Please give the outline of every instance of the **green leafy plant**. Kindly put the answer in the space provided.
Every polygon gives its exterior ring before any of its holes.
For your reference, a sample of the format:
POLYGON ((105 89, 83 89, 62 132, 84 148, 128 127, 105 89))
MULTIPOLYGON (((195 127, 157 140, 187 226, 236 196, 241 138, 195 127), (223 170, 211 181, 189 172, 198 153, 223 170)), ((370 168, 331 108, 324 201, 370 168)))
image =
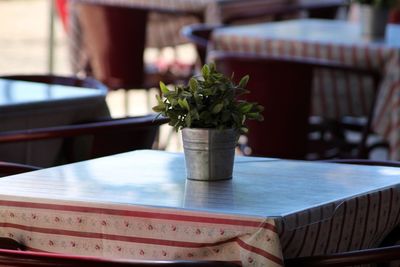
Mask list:
POLYGON ((395 5, 395 4, 397 0, 355 0, 355 2, 357 2, 361 4, 372 5, 370 6, 380 7, 389 8, 395 5))
POLYGON ((157 105, 153 107, 154 111, 170 119, 169 124, 174 127, 176 131, 185 127, 192 128, 236 129, 240 132, 245 134, 248 130, 245 124, 246 119, 263 120, 261 113, 263 110, 263 106, 257 104, 238 99, 238 97, 249 92, 245 88, 249 79, 248 74, 240 80, 239 84, 235 84, 232 80, 233 77, 229 78, 218 72, 214 64, 205 64, 201 71, 201 75, 192 77, 187 85, 176 86, 171 90, 162 82, 160 82, 161 96, 157 95, 157 105))

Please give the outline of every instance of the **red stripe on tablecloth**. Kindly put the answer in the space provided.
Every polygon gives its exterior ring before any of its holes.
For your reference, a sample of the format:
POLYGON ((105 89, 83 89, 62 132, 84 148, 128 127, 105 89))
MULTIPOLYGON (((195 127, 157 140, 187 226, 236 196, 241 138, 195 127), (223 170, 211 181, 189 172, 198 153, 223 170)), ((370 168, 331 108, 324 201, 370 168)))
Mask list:
MULTIPOLYGON (((322 224, 320 221, 318 224, 317 222, 317 229, 315 238, 313 247, 312 248, 310 256, 311 255, 315 255, 315 253, 319 239, 321 230, 322 224)), ((320 214, 319 218, 323 218, 323 214, 322 207, 320 210, 319 208, 320 214)))
POLYGON ((257 54, 261 54, 263 53, 262 48, 262 43, 260 39, 256 39, 254 44, 255 48, 255 53, 257 54))
POLYGON ((221 224, 245 226, 251 227, 262 228, 267 229, 276 233, 278 232, 275 226, 269 223, 265 222, 250 221, 237 219, 232 219, 209 217, 203 217, 191 215, 184 215, 165 213, 149 212, 139 211, 119 210, 100 208, 90 207, 74 206, 53 204, 39 203, 24 202, 14 201, 0 200, 0 205, 7 206, 23 207, 54 210, 79 212, 105 214, 123 216, 136 217, 160 219, 166 220, 181 221, 188 221, 204 223, 221 224))
MULTIPOLYGON (((337 119, 338 118, 340 117, 340 108, 339 103, 340 101, 337 83, 337 79, 335 79, 335 72, 333 71, 329 71, 328 75, 329 75, 332 82, 332 88, 333 92, 334 104, 335 109, 334 113, 337 119)), ((327 48, 328 48, 328 52, 327 57, 329 60, 333 60, 333 47, 332 45, 328 45, 327 48)))
POLYGON ((340 248, 340 244, 342 240, 341 241, 343 234, 343 229, 346 221, 347 213, 347 206, 348 204, 346 200, 343 204, 343 213, 342 220, 341 224, 340 229, 338 240, 336 248, 336 251, 340 251, 339 248, 340 248))
MULTIPOLYGON (((332 231, 333 221, 334 221, 334 217, 332 217, 329 221, 329 231, 327 231, 327 234, 328 238, 325 244, 326 244, 324 249, 324 253, 326 254, 329 247, 330 240, 332 236, 334 231, 332 231)), ((335 209, 335 207, 336 207, 334 203, 332 203, 333 209, 335 209)))
POLYGON ((384 66, 384 49, 382 48, 378 48, 378 67, 381 68, 384 66))
MULTIPOLYGON (((320 69, 316 69, 318 70, 314 70, 313 78, 317 77, 318 84, 316 84, 316 86, 319 92, 320 97, 319 98, 320 106, 322 115, 327 115, 326 106, 326 97, 325 92, 326 88, 324 86, 325 83, 324 82, 323 71, 320 69)), ((316 49, 316 57, 319 58, 321 57, 320 52, 320 46, 317 46, 316 49)), ((305 56, 305 53, 303 53, 303 56, 305 56)), ((306 51, 306 49, 303 50, 306 51)))
MULTIPOLYGON (((378 194, 378 216, 377 214, 375 229, 374 234, 375 236, 377 232, 378 232, 381 215, 381 210, 382 210, 381 206, 382 202, 382 191, 379 191, 378 194)), ((376 238, 379 238, 377 235, 376 238)), ((374 241, 374 239, 370 240, 373 241, 374 241)))
MULTIPOLYGON (((396 217, 394 221, 394 225, 396 225, 400 217, 400 208, 399 210, 398 208, 396 217)), ((396 200, 398 203, 399 199, 399 196, 397 196, 396 200)))
POLYGON ((350 237, 350 242, 348 244, 347 250, 348 252, 351 248, 352 243, 353 244, 355 228, 356 224, 358 217, 357 219, 359 208, 359 198, 356 198, 355 201, 354 215, 353 224, 350 237))
MULTIPOLYGON (((388 138, 389 138, 392 132, 400 127, 400 122, 399 122, 395 124, 391 123, 391 119, 389 116, 388 121, 386 127, 383 132, 383 137, 388 138)), ((399 108, 400 104, 399 100, 395 100, 397 101, 390 106, 392 106, 392 110, 395 110, 399 108)), ((395 144, 393 147, 392 145, 390 149, 394 150, 398 148, 400 139, 395 144)), ((392 93, 396 90, 392 89, 391 90, 390 94, 392 95, 392 93)), ((393 98, 388 98, 387 101, 390 102, 390 100, 393 98)), ((390 103, 385 103, 385 108, 387 104, 388 106, 389 104, 390 103)), ((399 84, 400 86, 400 81, 399 84)), ((398 86, 393 86, 396 87, 398 86)))
POLYGON ((101 239, 134 243, 139 243, 175 247, 200 248, 204 247, 215 246, 236 241, 236 237, 226 240, 212 243, 181 241, 170 240, 153 238, 149 238, 130 236, 126 236, 109 234, 101 233, 87 232, 68 230, 30 226, 8 223, 0 223, 0 227, 4 227, 17 229, 32 232, 47 234, 78 237, 80 238, 101 239))
POLYGON ((308 234, 310 226, 311 225, 307 225, 305 228, 303 236, 301 239, 301 243, 299 247, 298 245, 298 250, 296 254, 295 253, 296 257, 295 255, 296 258, 300 256, 303 249, 307 248, 304 246, 307 238, 308 238, 308 234))
MULTIPOLYGON (((291 244, 296 234, 297 230, 297 228, 296 228, 292 231, 292 233, 289 239, 283 248, 284 253, 286 251, 287 251, 291 244)), ((299 225, 299 223, 298 216, 299 216, 297 212, 295 215, 295 223, 296 227, 299 225)))
POLYGON ((278 40, 278 53, 280 56, 284 56, 285 54, 285 50, 284 48, 285 42, 281 40, 278 40))
POLYGON ((390 198, 388 211, 387 215, 387 219, 385 225, 383 229, 388 229, 389 222, 391 217, 393 201, 393 194, 394 196, 393 188, 390 188, 389 193, 390 191, 390 198))
POLYGON ((307 237, 308 239, 308 234, 310 226, 311 220, 311 211, 309 209, 305 212, 307 212, 307 215, 308 223, 304 232, 304 234, 303 238, 299 247, 299 251, 297 252, 296 257, 299 257, 304 249, 306 248, 305 244, 307 237))
POLYGON ((327 112, 327 104, 325 91, 326 89, 324 86, 324 82, 323 76, 324 72, 322 69, 318 69, 314 72, 318 75, 318 78, 317 78, 320 95, 320 100, 319 98, 320 104, 320 106, 322 115, 326 116, 330 115, 327 112))
POLYGON ((260 255, 274 262, 283 266, 283 262, 280 258, 273 255, 266 251, 256 247, 254 247, 246 243, 239 238, 235 237, 230 239, 218 242, 212 243, 200 243, 168 240, 149 238, 115 235, 101 233, 83 232, 45 228, 29 226, 7 223, 0 223, 0 227, 4 227, 18 229, 33 232, 47 234, 51 234, 67 236, 72 236, 82 238, 87 238, 102 239, 135 243, 158 245, 174 247, 193 248, 199 248, 216 246, 227 243, 236 242, 240 246, 245 249, 249 251, 260 255))
POLYGON ((272 50, 273 52, 272 45, 272 41, 268 41, 267 43, 266 41, 266 51, 268 55, 272 55, 272 50))
POLYGON ((369 193, 366 197, 367 197, 367 202, 365 218, 364 228, 360 244, 359 248, 355 248, 358 249, 360 249, 364 247, 363 245, 365 241, 365 238, 367 234, 368 229, 367 229, 369 217, 370 207, 370 203, 371 201, 369 193))
MULTIPOLYGON (((351 88, 350 78, 349 74, 343 72, 343 76, 345 80, 345 88, 346 94, 348 101, 347 100, 349 114, 354 114, 353 111, 353 103, 352 99, 353 99, 351 92, 351 88)), ((339 48, 339 54, 340 60, 343 64, 347 64, 346 63, 344 52, 345 46, 341 45, 339 48)))
POLYGON ((293 57, 297 56, 296 55, 296 42, 291 42, 287 45, 289 45, 289 55, 293 57))
POLYGON ((372 64, 369 52, 370 50, 369 51, 368 47, 364 47, 364 51, 366 63, 367 68, 372 68, 372 64))
POLYGON ((264 257, 282 266, 284 266, 282 259, 273 255, 266 251, 256 247, 249 245, 239 238, 237 238, 236 243, 237 241, 238 245, 247 250, 251 252, 255 253, 264 257))
MULTIPOLYGON (((374 121, 374 128, 376 128, 376 123, 378 123, 382 120, 387 108, 388 108, 390 104, 389 104, 393 97, 393 95, 395 92, 396 87, 400 86, 400 82, 399 81, 391 85, 388 93, 387 93, 380 111, 377 115, 376 119, 374 121)), ((388 125, 383 133, 383 137, 388 137, 390 132, 390 123, 388 123, 388 125)))
MULTIPOLYGON (((363 77, 357 76, 358 84, 359 99, 360 99, 362 110, 362 114, 367 114, 368 112, 367 104, 366 104, 365 100, 365 96, 364 92, 365 88, 363 82, 363 77)), ((359 64, 357 55, 358 47, 354 45, 353 47, 352 45, 352 58, 353 64, 354 66, 358 66, 359 64)))
MULTIPOLYGON (((252 51, 251 50, 250 40, 247 38, 241 38, 242 47, 245 52, 254 52, 252 51)), ((238 39, 240 39, 239 36, 238 39)))

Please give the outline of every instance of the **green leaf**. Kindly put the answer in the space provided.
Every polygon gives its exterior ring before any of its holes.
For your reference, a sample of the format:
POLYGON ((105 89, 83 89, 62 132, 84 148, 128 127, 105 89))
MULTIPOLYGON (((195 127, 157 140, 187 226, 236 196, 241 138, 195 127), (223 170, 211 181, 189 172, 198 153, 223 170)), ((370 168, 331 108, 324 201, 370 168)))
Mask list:
POLYGON ((247 133, 248 132, 248 128, 246 127, 241 127, 240 130, 241 133, 247 133))
POLYGON ((181 108, 186 110, 189 111, 190 109, 189 105, 186 99, 178 99, 178 103, 181 108))
POLYGON ((164 94, 168 93, 169 91, 168 87, 167 87, 161 80, 159 84, 160 86, 161 92, 164 94))
POLYGON ((242 88, 246 88, 247 84, 249 80, 249 75, 247 75, 243 77, 242 78, 239 83, 239 87, 242 88))
POLYGON ((220 104, 215 105, 213 109, 212 108, 212 113, 215 114, 219 113, 222 109, 224 107, 223 103, 218 103, 220 104))
POLYGON ((253 106, 251 103, 244 102, 239 105, 239 109, 242 113, 246 113, 250 112, 253 106))
POLYGON ((209 77, 210 71, 210 69, 208 65, 206 64, 202 67, 201 72, 202 74, 205 79, 209 77))
POLYGON ((189 80, 189 85, 192 92, 196 92, 198 87, 198 83, 196 79, 192 78, 189 80))

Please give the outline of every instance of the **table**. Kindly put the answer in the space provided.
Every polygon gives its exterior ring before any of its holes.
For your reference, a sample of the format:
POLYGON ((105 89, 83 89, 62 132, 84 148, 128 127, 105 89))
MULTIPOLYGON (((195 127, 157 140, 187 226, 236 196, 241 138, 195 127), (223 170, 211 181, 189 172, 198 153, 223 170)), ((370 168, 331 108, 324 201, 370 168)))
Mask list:
POLYGON ((0 178, 0 236, 8 236, 34 250, 123 258, 168 260, 175 259, 210 259, 240 262, 245 266, 282 266, 282 255, 289 257, 335 252, 376 246, 399 222, 400 211, 399 168, 311 162, 249 157, 236 157, 232 181, 206 182, 186 180, 183 155, 179 153, 172 153, 150 150, 140 150, 8 177, 0 178))
MULTIPOLYGON (((318 0, 235 0, 145 0, 76 0, 70 0, 69 11, 70 17, 68 34, 70 47, 71 61, 74 71, 81 71, 86 63, 87 56, 81 48, 81 31, 76 11, 75 4, 80 2, 131 8, 140 8, 152 11, 149 15, 146 38, 147 47, 163 48, 189 42, 180 35, 180 29, 184 26, 197 23, 217 24, 221 24, 233 17, 243 13, 243 9, 247 12, 272 9, 282 5, 293 5, 297 3, 306 5, 321 2, 318 0)), ((331 0, 329 4, 334 5, 339 5, 342 0, 331 0)), ((258 19, 250 18, 253 24, 258 19)), ((266 17, 261 19, 265 21, 266 17)))
MULTIPOLYGON (((121 0, 117 1, 111 0, 70 0, 69 11, 70 16, 69 23, 69 30, 68 34, 70 50, 70 57, 72 68, 76 73, 82 71, 86 66, 87 60, 87 54, 82 49, 82 39, 81 30, 75 5, 82 2, 130 8, 141 8, 154 11, 149 14, 146 37, 146 47, 164 48, 189 42, 181 36, 180 30, 183 26, 202 22, 216 24, 221 24, 225 16, 237 13, 243 6, 243 0, 171 0, 167 1, 163 0, 121 0)), ((246 7, 262 8, 263 9, 271 5, 288 2, 293 0, 274 0, 270 1, 258 0, 246 0, 246 7)))
MULTIPOLYGON (((386 40, 369 40, 361 37, 359 25, 343 21, 307 19, 268 23, 246 26, 240 26, 217 29, 212 38, 213 46, 210 50, 225 51, 232 51, 254 53, 262 55, 279 55, 309 58, 327 59, 336 61, 346 65, 355 66, 367 66, 382 71, 383 79, 380 86, 375 113, 373 117, 373 130, 385 138, 390 143, 390 159, 400 160, 400 121, 399 117, 400 85, 400 25, 388 25, 386 40)), ((344 73, 324 71, 317 71, 313 93, 313 114, 336 118, 346 115, 357 116, 367 115, 369 105, 372 99, 372 81, 344 75, 344 73)))
MULTIPOLYGON (((150 19, 147 42, 149 47, 163 47, 184 43, 188 42, 180 36, 179 31, 182 26, 200 22, 222 24, 225 18, 237 13, 244 6, 244 1, 240 0, 171 0, 167 1, 159 0, 150 0, 146 1, 140 0, 121 0, 117 1, 111 0, 72 0, 70 8, 72 9, 70 13, 74 16, 74 4, 78 2, 82 2, 117 6, 131 8, 142 8, 165 13, 166 14, 152 14, 150 19)), ((270 1, 258 0, 246 0, 245 5, 248 9, 252 7, 256 9, 263 9, 282 3, 290 3, 294 0, 274 0, 270 1)), ((76 27, 77 20, 71 20, 72 28, 76 27)))
MULTIPOLYGON (((66 125, 110 116, 105 97, 107 92, 99 89, 82 88, 60 85, 52 85, 41 83, 12 80, 0 79, 0 131, 7 131, 36 128, 60 125, 66 125)), ((5 144, 0 146, 0 160, 22 163, 45 167, 54 165, 58 158, 62 142, 57 140, 52 140, 48 141, 40 141, 32 143, 5 144), (44 154, 43 147, 47 147, 44 154)))

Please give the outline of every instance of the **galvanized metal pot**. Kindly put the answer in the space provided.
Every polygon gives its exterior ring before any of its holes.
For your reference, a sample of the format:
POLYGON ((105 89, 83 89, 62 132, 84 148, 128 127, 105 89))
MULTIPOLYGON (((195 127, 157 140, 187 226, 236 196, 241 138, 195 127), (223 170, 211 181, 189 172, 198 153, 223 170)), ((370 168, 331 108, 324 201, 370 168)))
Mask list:
POLYGON ((374 39, 384 38, 385 36, 387 22, 388 20, 389 10, 385 8, 379 8, 369 5, 363 5, 360 6, 361 31, 363 36, 374 39))
POLYGON ((212 181, 232 179, 232 177, 235 148, 238 138, 238 131, 231 129, 223 130, 211 129, 189 128, 183 128, 182 133, 187 175, 187 178, 193 180, 212 181))

